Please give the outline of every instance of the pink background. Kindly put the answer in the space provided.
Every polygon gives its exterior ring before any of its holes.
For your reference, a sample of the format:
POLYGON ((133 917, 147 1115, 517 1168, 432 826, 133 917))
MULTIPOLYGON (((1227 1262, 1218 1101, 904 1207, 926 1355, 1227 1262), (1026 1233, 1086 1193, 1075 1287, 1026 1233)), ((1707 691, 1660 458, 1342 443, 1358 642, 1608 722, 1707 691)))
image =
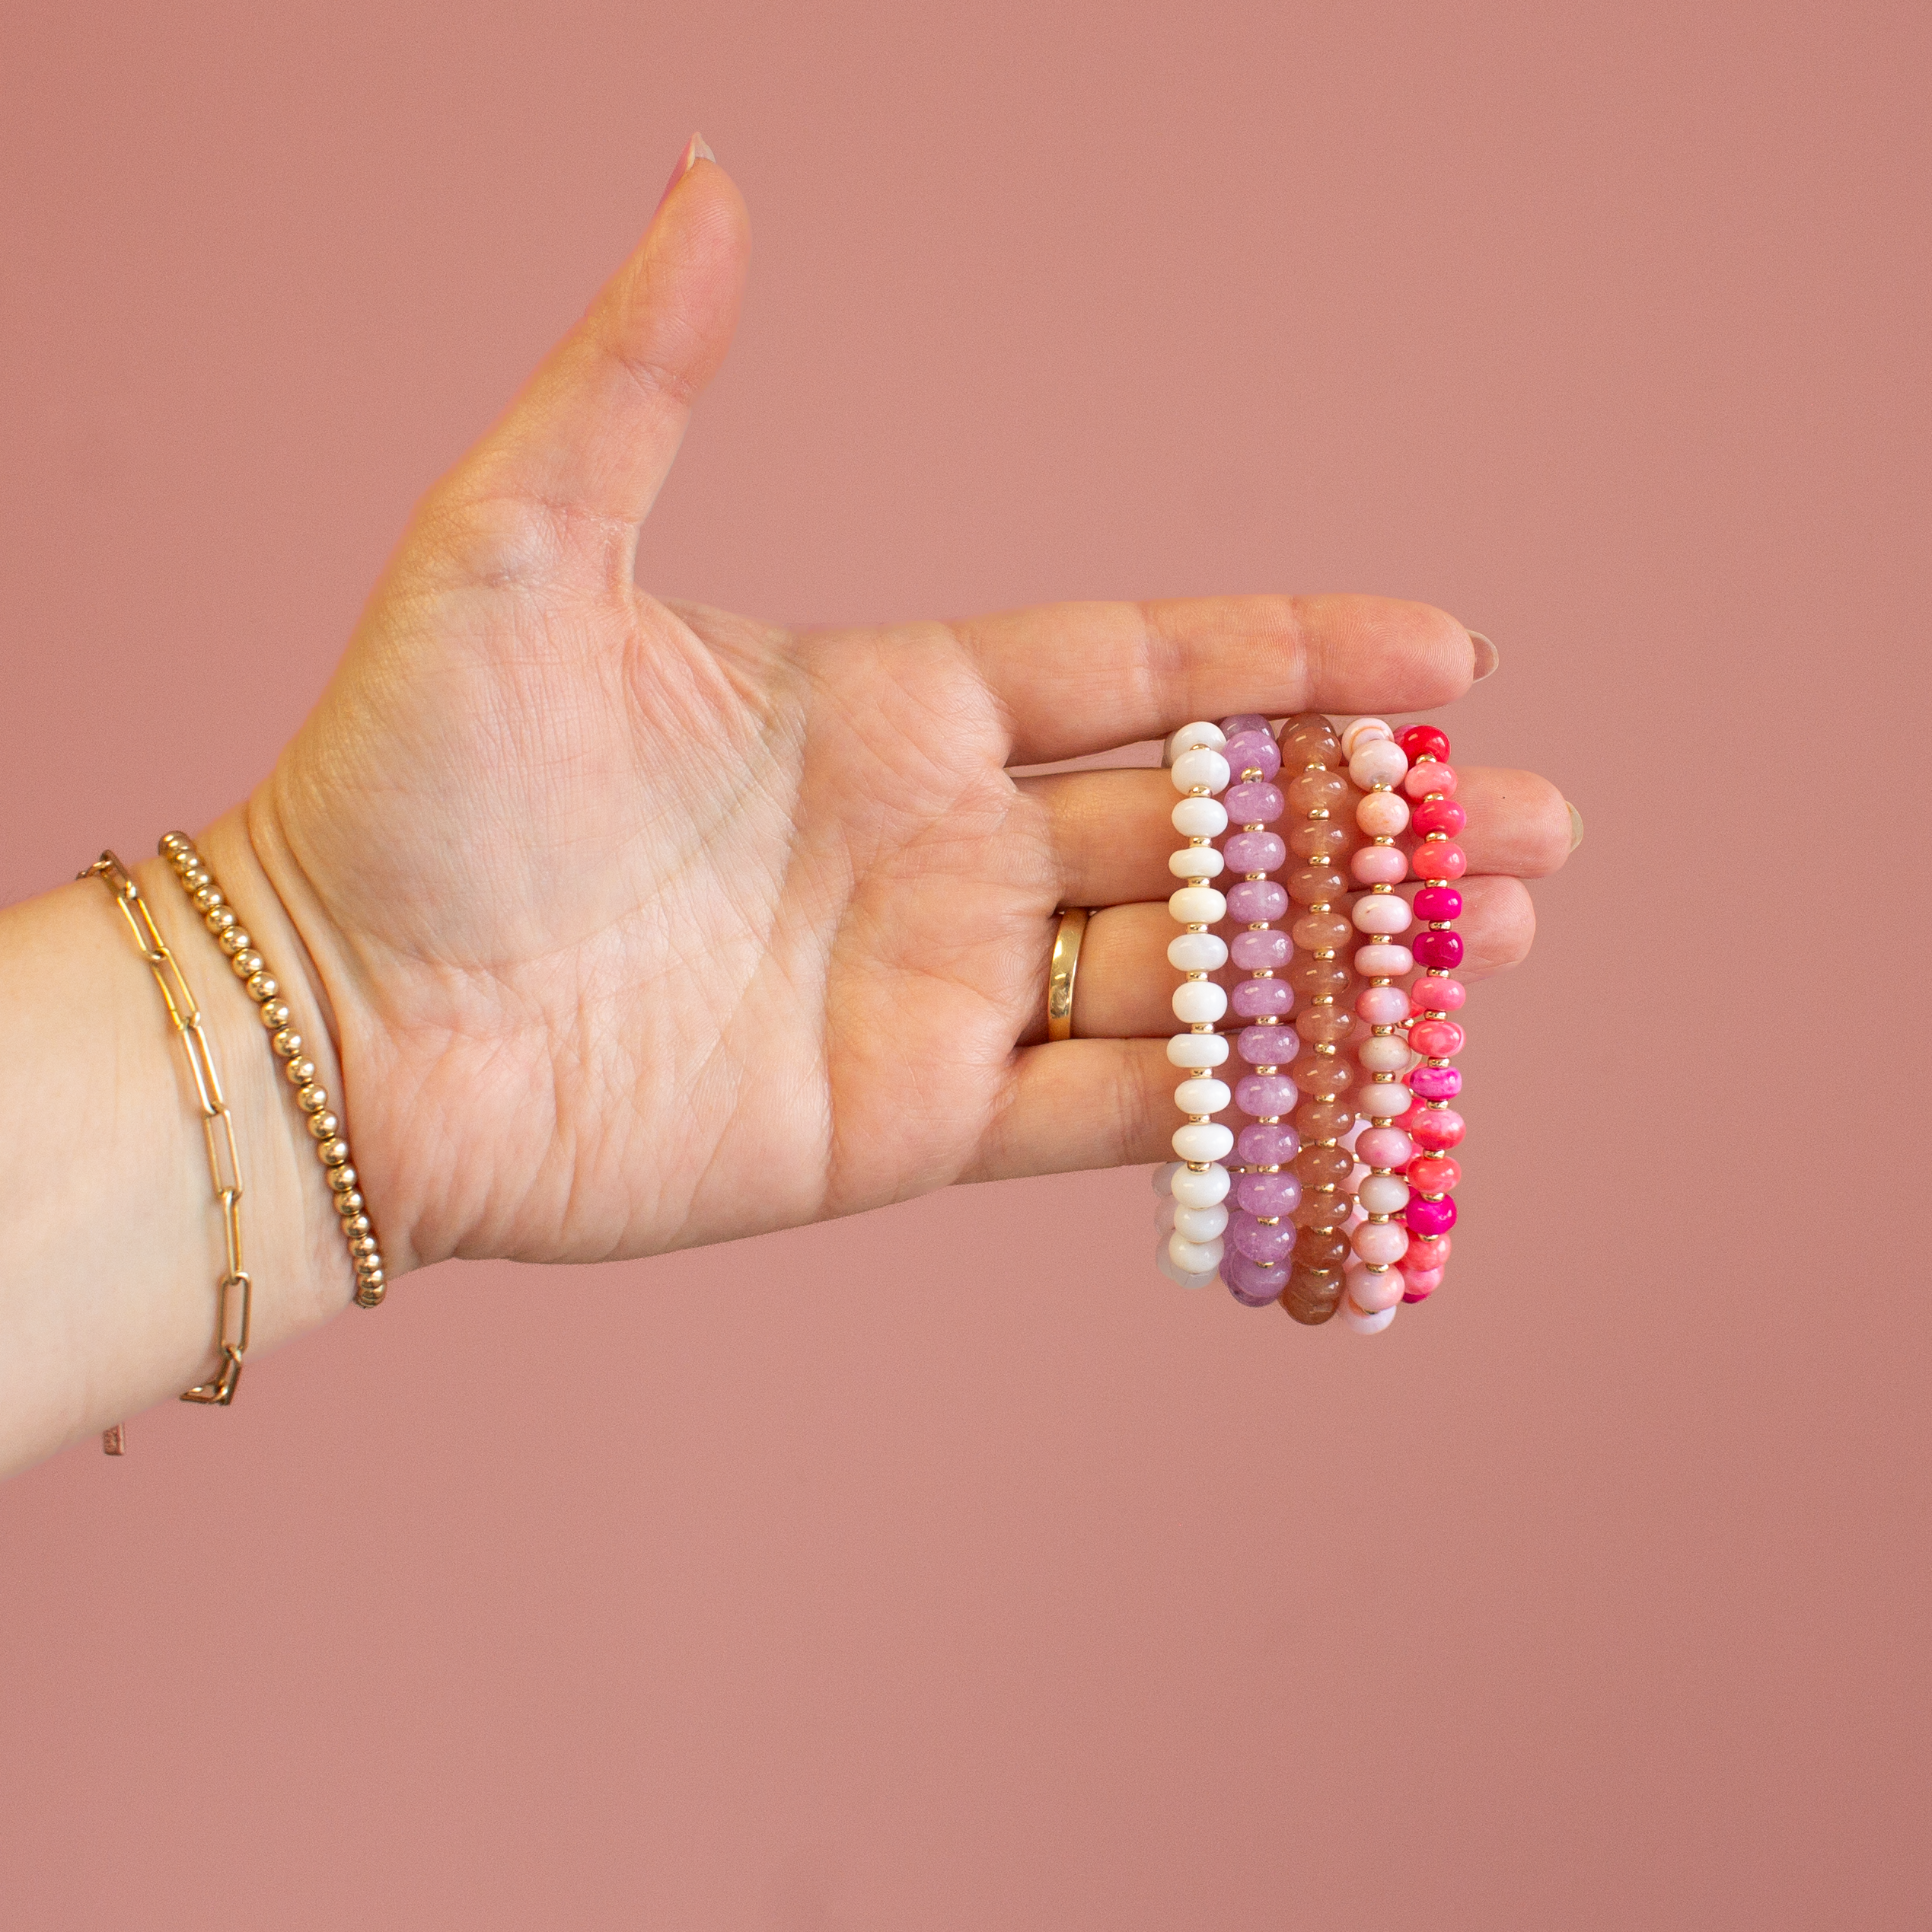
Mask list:
POLYGON ((124 1464, 76 1451, 0 1490, 0 1898, 21 1927, 521 1928, 1529 1928, 1920 1927, 1928 1922, 1927 1319, 1924 1116, 1927 14, 1908 5, 69 5, 14 0, 0 68, 3 893, 20 897, 238 797, 311 703, 415 493, 466 444, 630 245, 693 126, 743 183, 758 237, 746 323, 651 529, 643 573, 654 587, 783 618, 954 614, 1049 595, 1368 588, 1434 600, 1497 639, 1503 667, 1452 719, 1460 757, 1548 770, 1589 821, 1531 966, 1474 1000, 1470 1178, 1450 1290, 1371 1346, 1154 1277, 1140 1172, 964 1191, 853 1222, 655 1262, 564 1273, 449 1267, 258 1367, 238 1408, 140 1417, 124 1464))

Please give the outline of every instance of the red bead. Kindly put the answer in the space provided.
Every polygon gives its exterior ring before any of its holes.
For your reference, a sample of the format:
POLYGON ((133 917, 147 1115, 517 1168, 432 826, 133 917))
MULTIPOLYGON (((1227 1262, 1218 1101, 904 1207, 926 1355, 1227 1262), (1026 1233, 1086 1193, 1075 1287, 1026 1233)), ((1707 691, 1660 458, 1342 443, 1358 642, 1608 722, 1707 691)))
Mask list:
POLYGON ((1408 756, 1412 764, 1423 759, 1446 762, 1450 756, 1450 742, 1446 734, 1436 726, 1418 725, 1410 727, 1400 734, 1396 742, 1408 756))
POLYGON ((1414 808, 1411 823, 1417 834, 1446 833, 1452 835, 1462 831, 1468 821, 1465 809, 1452 799, 1427 799, 1414 808))
POLYGON ((1459 1163, 1445 1154, 1418 1155, 1411 1161, 1405 1171, 1405 1178, 1413 1188, 1427 1195, 1452 1192, 1460 1181, 1459 1163))
POLYGON ((1439 882, 1452 881, 1462 876, 1467 869, 1467 856, 1462 846, 1451 841, 1427 841, 1411 854, 1411 871, 1417 879, 1439 882))

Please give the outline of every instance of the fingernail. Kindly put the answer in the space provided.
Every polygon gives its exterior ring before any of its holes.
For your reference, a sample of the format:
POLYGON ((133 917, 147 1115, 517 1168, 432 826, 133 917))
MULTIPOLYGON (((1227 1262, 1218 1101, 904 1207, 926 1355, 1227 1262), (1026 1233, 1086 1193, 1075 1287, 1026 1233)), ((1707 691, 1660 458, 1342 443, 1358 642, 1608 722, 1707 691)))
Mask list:
POLYGON ((698 160, 715 161, 716 158, 700 133, 693 133, 675 165, 660 199, 659 206, 698 160))
POLYGON ((1500 659, 1500 654, 1492 641, 1483 634, 1472 631, 1468 633, 1475 649, 1474 681, 1479 681, 1487 677, 1497 669, 1500 659))
POLYGON ((1575 805, 1565 801, 1570 824, 1570 837, 1569 850, 1573 852, 1581 844, 1584 836, 1584 827, 1582 815, 1575 805))

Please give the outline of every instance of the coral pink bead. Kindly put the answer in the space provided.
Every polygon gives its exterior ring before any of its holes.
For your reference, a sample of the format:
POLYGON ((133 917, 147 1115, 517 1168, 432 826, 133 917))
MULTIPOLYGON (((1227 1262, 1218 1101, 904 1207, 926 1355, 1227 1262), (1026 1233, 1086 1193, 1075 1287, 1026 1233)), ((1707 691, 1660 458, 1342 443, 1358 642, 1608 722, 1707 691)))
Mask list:
POLYGON ((1467 999, 1467 989, 1462 983, 1449 977, 1430 973, 1417 981, 1411 991, 1414 1003, 1419 1010, 1439 1014, 1460 1010, 1467 999))
POLYGON ((1418 1022, 1409 1030, 1410 1046, 1417 1053, 1428 1058, 1450 1058, 1459 1052, 1465 1044, 1464 1028, 1457 1022, 1446 1019, 1431 1019, 1418 1022))
POLYGON ((1351 875, 1359 884, 1398 883, 1408 875, 1408 857, 1395 847, 1371 845, 1359 848, 1350 857, 1351 875))
POLYGON ((1409 1248, 1404 1260, 1404 1267, 1440 1270, 1445 1267, 1451 1250, 1452 1238, 1447 1234, 1425 1237, 1415 1235, 1412 1231, 1409 1248))
POLYGON ((1417 847, 1411 858, 1411 871, 1416 878, 1429 881, 1452 881, 1462 877, 1467 870, 1467 855, 1461 846, 1452 841, 1429 841, 1417 847))
POLYGON ((1345 1290, 1350 1299, 1364 1312, 1375 1313, 1393 1306, 1402 1299, 1407 1286, 1404 1271, 1390 1266, 1378 1272, 1364 1266, 1346 1266, 1344 1271, 1345 1290))
MULTIPOLYGON (((1409 1245, 1409 1230, 1399 1223, 1363 1222, 1354 1229, 1350 1239, 1355 1255, 1365 1262, 1387 1265, 1401 1261, 1409 1245)), ((1413 1213, 1414 1203, 1408 1211, 1413 1213)))
POLYGON ((1417 831, 1425 835, 1433 833, 1459 834, 1468 821, 1465 809, 1449 799, 1427 799, 1414 808, 1412 821, 1417 831))
POLYGON ((1459 1145, 1465 1133, 1465 1124, 1462 1115, 1446 1107, 1432 1107, 1417 1104, 1395 1123, 1423 1149, 1438 1152, 1459 1145))
POLYGON ((1404 789, 1411 799, 1420 800, 1431 794, 1452 795, 1457 789, 1457 776, 1452 767, 1430 760, 1414 765, 1404 779, 1404 789))
POLYGON ((1401 988, 1392 987, 1366 987, 1357 998, 1355 1009, 1357 1015, 1371 1025, 1401 1025, 1409 1019, 1412 1009, 1408 996, 1401 988))
POLYGON ((1359 800, 1355 813, 1357 825, 1369 837, 1394 837, 1408 828, 1411 811, 1407 801, 1395 792, 1371 792, 1359 800))
POLYGON ((1357 1137, 1355 1150, 1359 1159, 1369 1167, 1401 1169, 1411 1162, 1414 1146, 1408 1137, 1398 1128, 1384 1127, 1365 1129, 1357 1137))
POLYGON ((1452 1192, 1459 1184, 1460 1178, 1459 1163, 1447 1155, 1433 1154, 1418 1156, 1409 1162, 1405 1176, 1415 1190, 1427 1195, 1452 1192))
POLYGON ((1404 1281, 1403 1301, 1411 1302, 1419 1302, 1427 1299, 1440 1284, 1445 1271, 1442 1269, 1413 1269, 1404 1267, 1401 1271, 1404 1281))

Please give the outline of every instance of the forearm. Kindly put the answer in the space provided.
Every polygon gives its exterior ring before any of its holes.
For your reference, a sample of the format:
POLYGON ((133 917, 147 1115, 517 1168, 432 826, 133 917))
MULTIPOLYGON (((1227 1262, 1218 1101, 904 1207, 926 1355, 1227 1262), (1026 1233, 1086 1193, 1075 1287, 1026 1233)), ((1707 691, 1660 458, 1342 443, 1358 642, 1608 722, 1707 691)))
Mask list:
MULTIPOLYGON (((0 913, 0 1133, 11 1155, 11 1208, 0 1220, 0 1474, 15 1470, 215 1373, 218 1287, 227 1258, 195 1088, 157 987, 104 884, 85 878, 0 913)), ((141 893, 195 994, 234 1126, 244 1192, 241 1204, 245 1264, 253 1283, 250 1357, 325 1320, 352 1299, 352 1275, 313 1146, 279 1075, 256 1009, 164 861, 132 866, 141 893)), ((327 1027, 295 934, 266 882, 236 811, 199 841, 225 893, 276 973, 338 1111, 342 1090, 327 1027)))

